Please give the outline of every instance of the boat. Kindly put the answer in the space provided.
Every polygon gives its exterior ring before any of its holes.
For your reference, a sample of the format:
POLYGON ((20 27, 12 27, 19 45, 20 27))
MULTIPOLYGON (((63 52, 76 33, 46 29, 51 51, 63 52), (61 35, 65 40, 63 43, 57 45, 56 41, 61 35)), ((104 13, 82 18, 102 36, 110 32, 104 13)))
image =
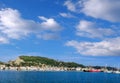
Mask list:
POLYGON ((116 71, 113 73, 120 74, 120 71, 116 71))
POLYGON ((101 70, 97 69, 93 69, 89 70, 89 72, 101 72, 101 70))

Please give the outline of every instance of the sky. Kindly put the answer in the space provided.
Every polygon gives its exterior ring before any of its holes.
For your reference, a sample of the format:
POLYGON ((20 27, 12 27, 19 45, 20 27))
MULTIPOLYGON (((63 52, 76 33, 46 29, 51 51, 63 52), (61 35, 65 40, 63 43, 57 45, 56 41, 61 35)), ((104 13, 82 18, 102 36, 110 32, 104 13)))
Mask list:
POLYGON ((120 62, 120 5, 120 1, 118 0, 28 0, 30 1, 24 0, 0 0, 0 60, 5 62, 14 59, 19 56, 22 55, 27 55, 40 56, 52 58, 58 60, 75 62, 86 65, 101 65, 105 66, 106 65, 111 66, 120 67, 119 60, 120 62))

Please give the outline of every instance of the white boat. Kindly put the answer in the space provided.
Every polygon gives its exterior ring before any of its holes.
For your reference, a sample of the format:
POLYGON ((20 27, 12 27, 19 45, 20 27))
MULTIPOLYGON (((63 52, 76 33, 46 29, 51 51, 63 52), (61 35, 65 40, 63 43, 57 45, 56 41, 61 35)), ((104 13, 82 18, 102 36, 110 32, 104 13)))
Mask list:
POLYGON ((120 71, 116 71, 113 73, 120 74, 120 71))

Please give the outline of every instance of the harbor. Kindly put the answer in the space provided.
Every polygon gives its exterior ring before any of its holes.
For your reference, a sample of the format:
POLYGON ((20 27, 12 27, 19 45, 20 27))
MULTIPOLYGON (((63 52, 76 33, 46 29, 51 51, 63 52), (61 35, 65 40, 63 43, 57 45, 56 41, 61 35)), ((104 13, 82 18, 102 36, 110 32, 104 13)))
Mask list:
POLYGON ((46 66, 42 67, 34 66, 22 66, 16 67, 10 66, 8 67, 4 65, 0 65, 0 71, 71 71, 84 72, 92 72, 90 73, 94 72, 98 73, 97 72, 112 73, 120 74, 120 71, 118 70, 109 70, 104 68, 100 69, 97 69, 89 67, 87 68, 88 67, 84 68, 78 67, 76 68, 72 67, 74 68, 62 67, 56 67, 46 66))

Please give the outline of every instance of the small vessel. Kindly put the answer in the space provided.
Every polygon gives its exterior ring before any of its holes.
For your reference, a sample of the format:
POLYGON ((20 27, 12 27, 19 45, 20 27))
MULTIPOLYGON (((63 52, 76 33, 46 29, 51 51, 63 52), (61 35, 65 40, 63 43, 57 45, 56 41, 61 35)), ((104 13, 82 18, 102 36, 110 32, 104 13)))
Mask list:
POLYGON ((120 71, 116 71, 113 73, 120 74, 120 71))
POLYGON ((89 70, 89 72, 101 72, 101 70, 97 69, 93 69, 89 70))
POLYGON ((116 71, 114 71, 114 73, 119 74, 120 74, 119 64, 118 67, 116 71))
POLYGON ((105 72, 108 73, 113 73, 113 71, 106 70, 105 72))

